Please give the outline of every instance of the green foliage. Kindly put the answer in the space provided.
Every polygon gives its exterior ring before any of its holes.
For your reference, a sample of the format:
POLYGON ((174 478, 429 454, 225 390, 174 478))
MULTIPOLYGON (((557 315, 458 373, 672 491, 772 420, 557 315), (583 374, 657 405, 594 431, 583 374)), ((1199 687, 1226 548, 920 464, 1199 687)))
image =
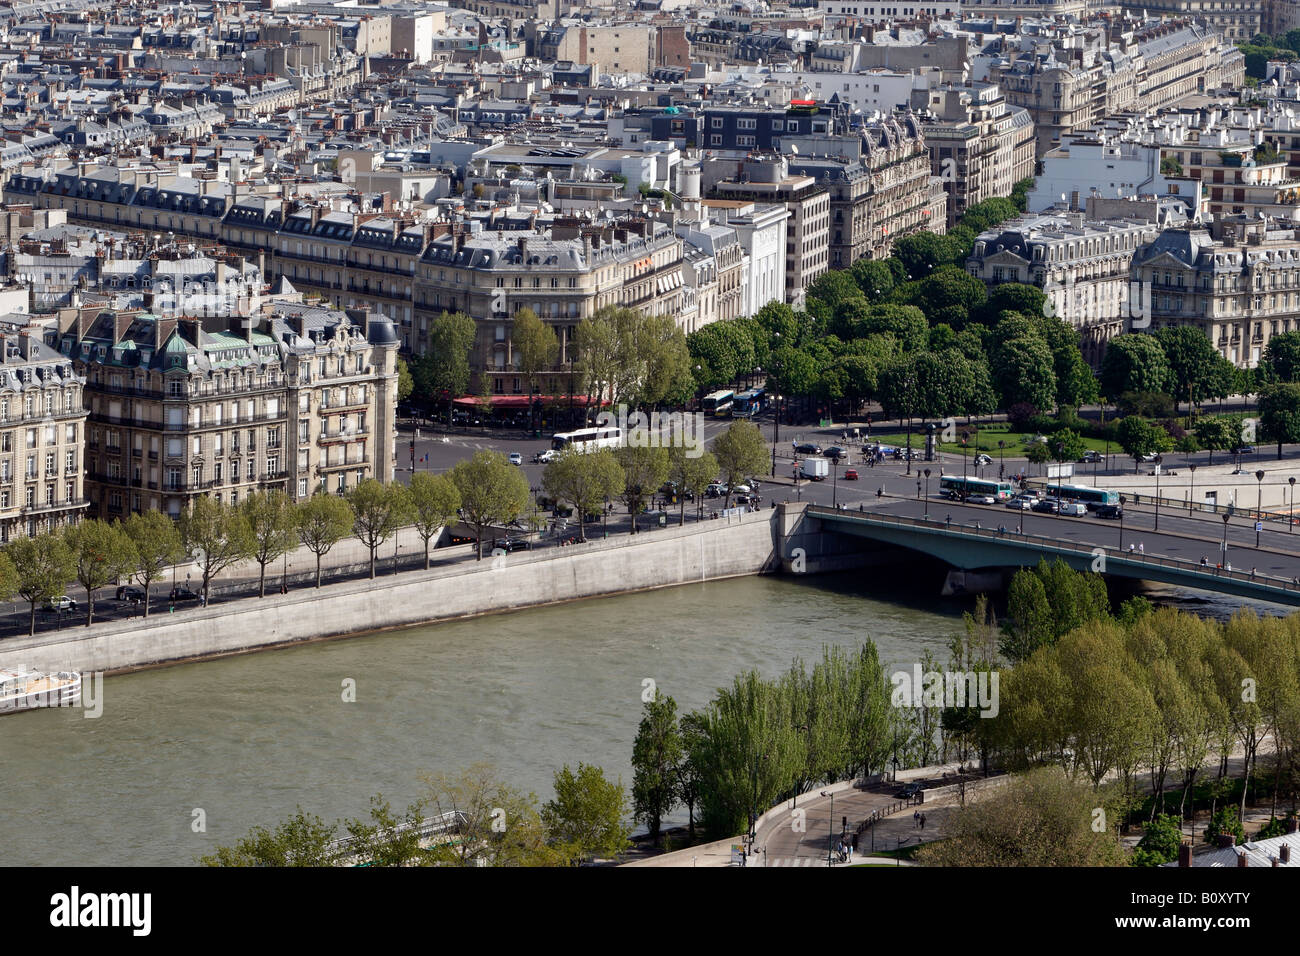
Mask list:
POLYGON ((1287 383, 1270 386, 1259 394, 1258 404, 1261 439, 1277 443, 1279 459, 1283 444, 1300 441, 1300 383, 1287 383))
POLYGON ((86 591, 87 627, 93 623, 94 595, 96 590, 116 581, 136 568, 137 556, 131 539, 118 523, 110 523, 97 519, 86 519, 64 528, 63 537, 75 561, 75 578, 86 591))
POLYGON ((399 356, 397 360, 398 382, 397 399, 399 403, 404 402, 409 398, 414 389, 414 379, 406 361, 399 356))
POLYGON ((430 474, 426 472, 416 472, 412 476, 409 486, 410 517, 424 544, 425 568, 429 567, 430 540, 445 527, 452 525, 457 520, 461 502, 459 490, 447 474, 430 474))
POLYGON ((1183 176, 1183 167, 1176 157, 1168 156, 1162 158, 1160 164, 1160 171, 1162 175, 1173 176, 1183 176))
POLYGON ((161 578, 168 567, 178 564, 185 556, 185 549, 177 523, 163 513, 156 511, 131 514, 122 525, 134 548, 136 556, 135 580, 144 588, 146 595, 144 611, 146 618, 150 610, 149 593, 151 584, 161 578))
POLYGON ((256 826, 232 848, 219 847, 214 854, 200 858, 199 862, 204 866, 217 867, 315 867, 334 865, 337 856, 331 846, 338 833, 338 825, 327 825, 320 817, 308 814, 299 806, 294 816, 272 829, 256 826))
POLYGON ((321 561, 334 545, 352 533, 354 518, 352 506, 342 497, 326 493, 322 490, 298 505, 296 521, 299 541, 316 556, 316 588, 321 586, 321 561))
POLYGON ((1300 330, 1273 335, 1264 350, 1263 363, 1269 367, 1276 380, 1282 382, 1292 382, 1300 380, 1300 330))
POLYGON ((585 540, 585 515, 602 511, 608 499, 615 498, 623 493, 626 479, 624 469, 613 451, 606 448, 589 453, 571 447, 547 464, 543 472, 543 489, 549 498, 570 504, 575 510, 579 519, 579 538, 585 540))
POLYGON ((195 557, 201 572, 203 600, 209 600, 211 581, 229 566, 252 557, 257 542, 246 517, 238 508, 231 507, 205 495, 194 499, 181 515, 179 526, 186 550, 195 557))
POLYGON ((921 865, 982 867, 995 866, 1058 867, 1123 866, 1127 858, 1114 830, 1105 827, 1098 832, 1092 826, 1098 801, 1097 794, 1071 780, 1058 768, 1040 768, 1011 780, 982 799, 953 812, 946 824, 946 839, 924 846, 916 856, 921 865))
POLYGON ((650 446, 636 442, 614 449, 614 456, 623 472, 623 488, 620 494, 633 519, 633 534, 637 529, 637 517, 644 508, 646 502, 667 480, 669 469, 668 448, 650 446))
POLYGON ((1108 343, 1100 374, 1100 383, 1103 394, 1116 395, 1129 391, 1170 392, 1174 383, 1168 360, 1159 340, 1154 336, 1143 333, 1128 333, 1116 337, 1108 343))
POLYGON ((416 362, 412 370, 414 394, 429 402, 445 400, 449 424, 453 399, 467 392, 471 377, 469 357, 475 341, 477 329, 474 319, 463 313, 449 313, 444 311, 429 324, 428 349, 416 362))
POLYGON ((268 491, 253 491, 238 506, 247 521, 253 540, 252 556, 259 565, 259 597, 264 597, 267 566, 297 546, 297 515, 295 505, 282 491, 273 489, 268 491))
POLYGON ((1040 336, 1023 335, 1004 341, 993 353, 991 364, 994 383, 1000 393, 1003 406, 1024 403, 1040 408, 1054 407, 1057 387, 1053 357, 1050 349, 1040 336))
POLYGON ((678 803, 680 766, 684 757, 684 745, 677 719, 677 706, 673 698, 657 694, 644 705, 643 714, 633 746, 632 763, 634 774, 632 793, 634 821, 646 824, 651 840, 658 846, 660 835, 660 820, 678 803))
POLYGON ((1223 365, 1226 361, 1200 329, 1189 326, 1177 326, 1158 330, 1154 336, 1164 351, 1169 369, 1169 389, 1176 400, 1189 400, 1197 402, 1226 393, 1228 384, 1225 380, 1223 365))
POLYGON ((577 861, 595 858, 615 858, 628 848, 631 829, 624 821, 629 811, 628 797, 621 783, 607 780, 600 767, 579 762, 576 773, 567 765, 555 774, 555 798, 544 805, 540 816, 554 846, 571 859, 577 861))
POLYGON ((1177 859, 1182 840, 1180 820, 1177 815, 1166 814, 1159 816, 1147 826, 1144 835, 1137 845, 1137 852, 1132 860, 1133 866, 1158 866, 1177 859))
POLYGON ((1204 843, 1215 843, 1221 834, 1230 834, 1234 835, 1238 844, 1245 842, 1245 833, 1238 808, 1234 806, 1221 806, 1213 815, 1206 827, 1203 836, 1204 843))
POLYGON ((459 493, 465 521, 475 529, 478 561, 482 559, 485 532, 491 525, 507 525, 519 518, 529 506, 529 484, 520 469, 510 464, 505 455, 487 450, 479 450, 471 459, 459 461, 448 473, 459 493))
POLYGON ((375 479, 366 479, 349 491, 346 497, 354 513, 353 534, 369 551, 369 576, 374 579, 378 549, 409 520, 411 513, 410 495, 405 486, 395 482, 387 485, 375 479))
POLYGON ((758 427, 750 422, 741 420, 734 422, 714 440, 712 452, 728 486, 724 506, 728 505, 734 487, 746 481, 752 476, 765 473, 769 462, 769 449, 758 427))
POLYGON ((1116 428, 1116 438, 1125 452, 1136 460, 1148 454, 1164 452, 1170 450, 1172 443, 1165 430, 1136 416, 1128 416, 1120 421, 1116 428))
POLYGON ((1051 565, 1042 559, 1034 569, 1022 569, 1014 575, 1008 592, 1007 615, 1000 651, 1013 662, 1024 661, 1039 648, 1053 644, 1062 636, 1090 621, 1109 620, 1109 602, 1102 575, 1074 571, 1058 557, 1051 565))

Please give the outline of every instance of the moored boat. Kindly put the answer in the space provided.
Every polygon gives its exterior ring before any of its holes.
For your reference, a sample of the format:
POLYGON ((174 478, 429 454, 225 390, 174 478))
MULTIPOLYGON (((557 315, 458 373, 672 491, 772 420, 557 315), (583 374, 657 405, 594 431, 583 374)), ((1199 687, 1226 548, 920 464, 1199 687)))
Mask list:
POLYGON ((0 669, 0 715, 44 707, 74 706, 81 701, 82 679, 79 672, 65 671, 49 674, 0 669))

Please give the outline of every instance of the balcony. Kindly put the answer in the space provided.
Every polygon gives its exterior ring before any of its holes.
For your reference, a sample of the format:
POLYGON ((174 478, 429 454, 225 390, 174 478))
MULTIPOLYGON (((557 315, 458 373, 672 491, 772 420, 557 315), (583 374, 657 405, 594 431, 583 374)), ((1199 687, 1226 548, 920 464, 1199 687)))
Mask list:
POLYGON ((22 509, 22 515, 32 516, 64 510, 85 508, 89 503, 89 499, 74 499, 65 497, 52 503, 33 504, 22 509))

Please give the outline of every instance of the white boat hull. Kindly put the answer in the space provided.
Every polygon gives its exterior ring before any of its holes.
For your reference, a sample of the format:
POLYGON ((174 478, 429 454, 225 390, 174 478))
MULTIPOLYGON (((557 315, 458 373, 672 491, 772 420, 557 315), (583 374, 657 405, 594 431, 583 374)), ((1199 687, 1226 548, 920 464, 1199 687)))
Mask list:
POLYGON ((81 675, 74 672, 62 672, 56 675, 35 677, 27 687, 16 692, 0 697, 0 715, 50 707, 70 707, 78 705, 81 701, 82 685, 81 675))

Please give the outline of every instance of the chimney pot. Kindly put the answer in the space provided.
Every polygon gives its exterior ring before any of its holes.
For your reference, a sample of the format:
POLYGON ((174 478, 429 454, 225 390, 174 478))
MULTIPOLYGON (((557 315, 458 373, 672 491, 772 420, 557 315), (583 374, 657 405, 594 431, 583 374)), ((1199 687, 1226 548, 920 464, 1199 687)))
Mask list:
POLYGON ((1217 836, 1216 844, 1218 848, 1232 848, 1235 844, 1235 835, 1230 833, 1222 833, 1217 836))
POLYGON ((1179 868, 1189 868, 1192 864, 1192 844, 1188 842, 1182 842, 1179 847, 1178 864, 1179 868))

